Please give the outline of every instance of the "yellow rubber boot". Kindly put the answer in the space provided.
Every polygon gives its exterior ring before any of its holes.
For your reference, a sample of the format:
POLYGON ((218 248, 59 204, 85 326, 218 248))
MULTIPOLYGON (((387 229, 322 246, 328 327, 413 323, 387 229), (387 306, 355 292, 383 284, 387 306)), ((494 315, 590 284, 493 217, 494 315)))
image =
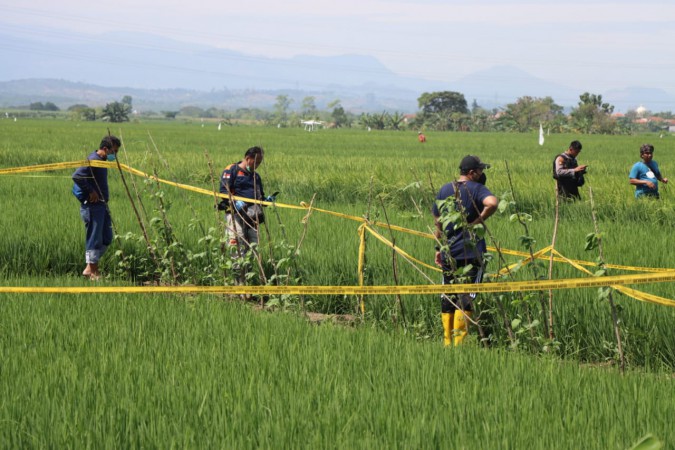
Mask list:
POLYGON ((453 329, 452 331, 453 322, 453 318, 454 314, 450 313, 441 313, 442 325, 443 325, 444 345, 446 346, 450 346, 452 342, 452 337, 453 329))
POLYGON ((453 331, 454 337, 454 346, 458 346, 462 344, 464 339, 468 333, 468 323, 473 313, 469 311, 464 311, 458 310, 454 315, 454 327, 453 331))

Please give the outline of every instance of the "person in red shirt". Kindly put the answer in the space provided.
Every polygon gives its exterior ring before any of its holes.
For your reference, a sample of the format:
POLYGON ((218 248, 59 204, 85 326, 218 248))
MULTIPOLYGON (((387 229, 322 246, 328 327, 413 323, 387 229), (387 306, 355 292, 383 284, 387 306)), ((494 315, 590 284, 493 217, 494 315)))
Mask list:
POLYGON ((424 134, 422 132, 418 132, 418 139, 420 143, 424 143, 426 142, 426 138, 424 134))

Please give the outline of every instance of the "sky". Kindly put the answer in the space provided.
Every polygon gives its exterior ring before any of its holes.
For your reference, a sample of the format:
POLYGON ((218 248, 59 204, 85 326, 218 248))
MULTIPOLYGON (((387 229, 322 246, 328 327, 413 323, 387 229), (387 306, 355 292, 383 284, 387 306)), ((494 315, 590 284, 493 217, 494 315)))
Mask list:
POLYGON ((547 1, 516 2, 487 0, 342 0, 338 1, 308 0, 196 0, 98 0, 94 2, 81 0, 27 0, 12 3, 0 0, 0 30, 11 35, 66 41, 95 41, 102 38, 123 40, 126 32, 151 34, 187 43, 197 43, 267 57, 286 58, 298 55, 330 55, 357 54, 374 56, 389 69, 400 75, 442 81, 455 80, 477 71, 500 65, 515 66, 537 77, 573 88, 592 92, 636 86, 656 88, 675 94, 675 0, 547 1))

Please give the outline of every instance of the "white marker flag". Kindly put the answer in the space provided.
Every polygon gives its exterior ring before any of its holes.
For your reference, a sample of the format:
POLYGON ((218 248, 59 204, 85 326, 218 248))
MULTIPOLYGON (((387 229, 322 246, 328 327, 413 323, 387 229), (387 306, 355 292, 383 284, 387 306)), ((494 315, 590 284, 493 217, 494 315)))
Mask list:
POLYGON ((544 134, 542 125, 540 122, 539 139, 539 144, 541 147, 544 143, 544 134))

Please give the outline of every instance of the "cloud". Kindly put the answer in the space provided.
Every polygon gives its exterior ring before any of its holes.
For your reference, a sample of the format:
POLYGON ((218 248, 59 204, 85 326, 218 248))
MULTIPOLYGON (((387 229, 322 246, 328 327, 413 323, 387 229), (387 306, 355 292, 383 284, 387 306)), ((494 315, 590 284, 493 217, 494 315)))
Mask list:
POLYGON ((593 23, 597 24, 622 23, 660 23, 675 22, 675 5, 670 2, 653 1, 643 2, 625 1, 547 2, 450 1, 445 2, 429 1, 342 0, 338 2, 325 0, 289 0, 281 2, 274 0, 226 1, 207 0, 194 3, 181 0, 125 0, 92 2, 81 0, 30 0, 19 7, 0 4, 0 10, 27 18, 51 17, 56 20, 72 20, 98 18, 102 27, 107 27, 106 21, 116 26, 128 23, 151 25, 181 18, 183 27, 195 30, 200 30, 200 19, 217 17, 225 23, 245 17, 250 24, 270 19, 281 20, 302 18, 310 26, 312 22, 346 20, 375 23, 402 24, 420 23, 431 24, 443 23, 452 24, 485 24, 519 26, 544 22, 562 24, 593 23), (153 14, 154 20, 146 21, 153 14))

